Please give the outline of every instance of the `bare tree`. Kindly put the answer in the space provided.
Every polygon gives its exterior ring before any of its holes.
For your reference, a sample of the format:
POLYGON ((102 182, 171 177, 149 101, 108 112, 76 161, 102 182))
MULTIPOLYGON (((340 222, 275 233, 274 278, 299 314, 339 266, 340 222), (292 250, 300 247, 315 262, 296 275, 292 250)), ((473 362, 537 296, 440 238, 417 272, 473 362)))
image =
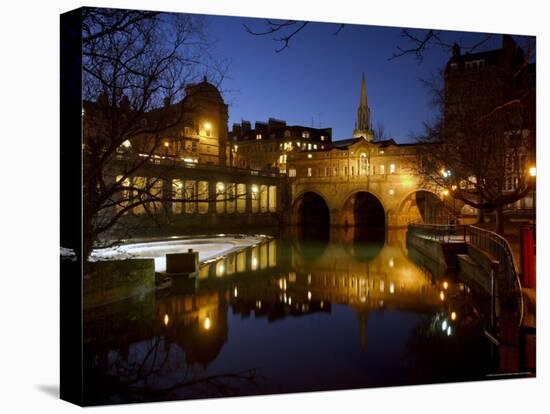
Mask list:
POLYGON ((436 48, 450 53, 457 45, 463 53, 473 53, 487 43, 494 35, 490 34, 481 34, 480 39, 470 44, 461 44, 457 43, 456 34, 446 31, 430 29, 414 29, 406 28, 401 30, 400 35, 405 41, 405 45, 398 45, 389 60, 409 55, 413 55, 419 63, 422 63, 426 53, 431 49, 436 48))
POLYGON ((374 131, 374 140, 376 141, 380 141, 384 140, 388 137, 386 131, 385 125, 382 121, 378 121, 376 125, 376 127, 374 131))
POLYGON ((489 72, 467 73, 457 64, 455 71, 448 69, 443 78, 425 83, 432 93, 438 114, 433 121, 425 123, 425 131, 418 138, 419 143, 425 144, 422 151, 418 153, 417 171, 429 184, 475 208, 495 212, 495 232, 503 234, 503 209, 507 205, 523 198, 534 189, 534 179, 531 175, 530 166, 534 165, 536 133, 535 122, 535 89, 527 66, 528 55, 515 48, 513 58, 520 56, 521 60, 507 70, 487 68, 489 72))
MULTIPOLYGON (((200 17, 191 15, 108 9, 85 8, 83 12, 82 47, 83 73, 83 130, 84 134, 83 199, 83 229, 84 235, 83 258, 88 258, 94 244, 102 234, 112 228, 122 216, 133 209, 142 207, 147 215, 160 207, 159 183, 162 177, 138 181, 133 178, 169 145, 162 138, 179 124, 187 108, 181 103, 185 93, 185 87, 203 73, 216 69, 204 49, 207 45, 204 25, 200 17), (117 162, 122 168, 115 172, 113 167, 117 162)), ((172 155, 177 155, 179 148, 172 148, 172 155)), ((174 197, 164 194, 169 199, 174 197)))
MULTIPOLYGON (((278 20, 266 19, 260 29, 253 29, 247 25, 243 25, 246 32, 255 36, 273 36, 271 39, 279 45, 274 51, 278 53, 288 48, 292 39, 307 27, 311 22, 306 21, 288 20, 278 20)), ((338 35, 345 25, 339 23, 337 28, 333 33, 333 35, 338 35)))

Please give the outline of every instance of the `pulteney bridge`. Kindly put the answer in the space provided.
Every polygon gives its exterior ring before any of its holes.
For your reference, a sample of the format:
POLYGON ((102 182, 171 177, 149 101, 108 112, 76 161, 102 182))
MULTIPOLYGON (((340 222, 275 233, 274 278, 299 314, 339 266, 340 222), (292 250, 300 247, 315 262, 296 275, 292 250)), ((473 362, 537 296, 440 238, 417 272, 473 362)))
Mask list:
POLYGON ((290 203, 289 222, 295 225, 329 223, 333 226, 344 226, 403 227, 412 222, 445 223, 464 208, 463 203, 451 197, 449 193, 436 190, 425 185, 415 171, 416 156, 421 147, 413 144, 398 144, 391 140, 373 142, 359 136, 358 138, 334 143, 334 147, 327 151, 300 152, 289 156, 290 203))

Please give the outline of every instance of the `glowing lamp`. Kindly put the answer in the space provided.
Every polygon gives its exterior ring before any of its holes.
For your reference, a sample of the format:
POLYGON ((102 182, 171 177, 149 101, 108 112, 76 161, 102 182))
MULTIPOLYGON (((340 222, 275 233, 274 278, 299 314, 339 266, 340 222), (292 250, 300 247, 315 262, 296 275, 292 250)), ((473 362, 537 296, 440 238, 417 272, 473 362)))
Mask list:
POLYGON ((537 167, 533 166, 529 168, 529 175, 532 177, 536 177, 536 168, 537 167))

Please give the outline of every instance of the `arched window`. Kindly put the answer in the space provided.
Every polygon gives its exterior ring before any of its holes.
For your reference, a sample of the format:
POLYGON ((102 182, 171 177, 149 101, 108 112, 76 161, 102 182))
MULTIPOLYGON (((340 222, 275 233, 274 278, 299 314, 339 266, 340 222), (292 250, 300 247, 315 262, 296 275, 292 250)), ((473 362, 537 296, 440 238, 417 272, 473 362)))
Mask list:
POLYGON ((368 161, 367 157, 365 153, 361 153, 360 156, 360 170, 359 174, 363 176, 363 175, 367 175, 368 169, 368 161))

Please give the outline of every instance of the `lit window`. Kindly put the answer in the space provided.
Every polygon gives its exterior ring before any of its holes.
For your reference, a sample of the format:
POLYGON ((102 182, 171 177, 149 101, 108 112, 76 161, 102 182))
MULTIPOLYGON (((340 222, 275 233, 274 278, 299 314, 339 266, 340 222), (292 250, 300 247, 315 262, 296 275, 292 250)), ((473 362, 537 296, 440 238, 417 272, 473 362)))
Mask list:
POLYGON ((310 177, 312 176, 312 168, 308 167, 307 172, 307 176, 310 177))
POLYGON ((368 161, 367 157, 365 153, 361 153, 360 156, 360 162, 359 175, 367 175, 368 169, 368 161))
POLYGON ((296 169, 294 168, 290 168, 288 173, 289 177, 295 177, 296 175, 296 169))
POLYGON ((320 138, 321 141, 324 141, 325 140, 325 136, 323 135, 321 135, 320 138))
POLYGON ((262 139, 262 135, 261 134, 257 134, 256 137, 257 140, 261 140, 262 139))
POLYGON ((310 135, 311 134, 307 131, 303 131, 302 133, 302 137, 306 139, 309 139, 310 135))
POLYGON ((209 122, 205 122, 203 126, 205 133, 206 136, 210 137, 212 129, 212 124, 209 122))
POLYGON ((258 185, 253 184, 255 185, 251 185, 251 201, 252 213, 257 213, 259 209, 259 189, 258 185))
POLYGON ((380 174, 385 174, 385 165, 380 165, 380 174))
POLYGON ((218 182, 216 185, 216 213, 220 214, 225 212, 225 186, 223 182, 218 182))
POLYGON ((269 186, 269 211, 272 212, 276 212, 277 206, 277 187, 275 186, 269 186))
POLYGON ((390 164, 389 169, 390 174, 394 174, 395 172, 395 164, 391 163, 393 164, 390 164))
POLYGON ((317 144, 314 144, 313 146, 313 150, 314 148, 316 151, 317 147, 317 144))
POLYGON ((264 213, 268 211, 268 186, 266 185, 261 185, 260 188, 260 210, 263 214, 264 213))
POLYGON ((237 195, 236 193, 237 201, 237 211, 238 213, 242 213, 246 212, 246 185, 241 183, 237 185, 237 195))
POLYGON ((208 181, 199 181, 198 186, 198 191, 197 195, 198 203, 198 210, 200 214, 204 214, 208 212, 208 207, 209 189, 209 185, 208 181))

